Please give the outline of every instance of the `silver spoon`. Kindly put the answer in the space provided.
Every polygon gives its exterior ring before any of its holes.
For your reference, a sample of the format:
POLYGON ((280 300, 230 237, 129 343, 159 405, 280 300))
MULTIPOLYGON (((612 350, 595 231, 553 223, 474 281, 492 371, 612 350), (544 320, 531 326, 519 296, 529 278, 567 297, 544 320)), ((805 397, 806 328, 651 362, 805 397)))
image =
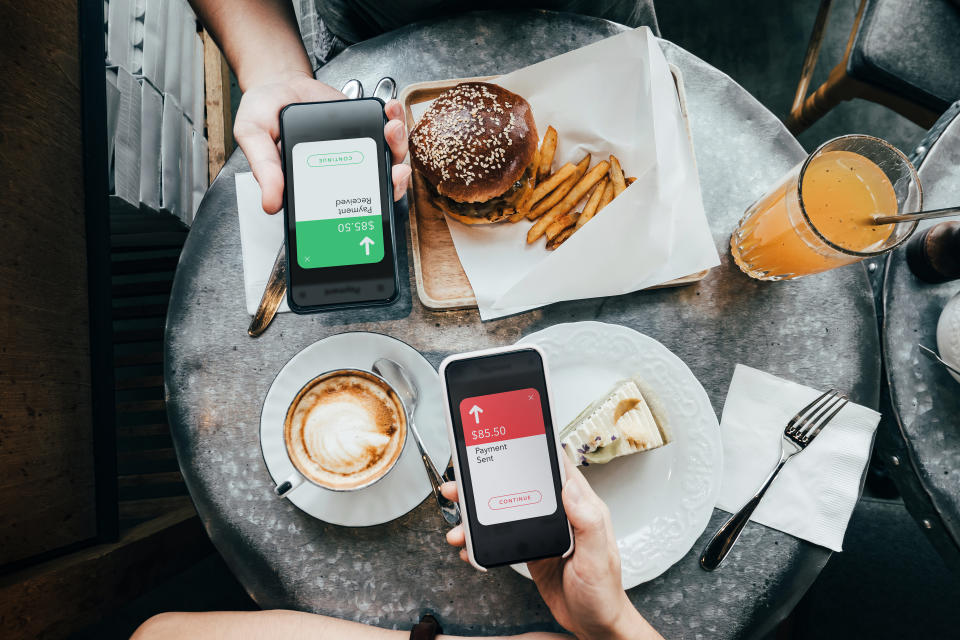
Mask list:
POLYGON ((373 372, 385 379, 396 390, 402 401, 407 413, 409 431, 413 434, 437 503, 444 518, 450 524, 456 524, 460 522, 460 513, 458 505, 444 497, 440 492, 439 486, 445 481, 427 453, 420 435, 415 425, 414 416, 419 394, 417 386, 407 374, 403 367, 394 361, 386 358, 380 358, 372 365, 373 372))
POLYGON ((918 345, 921 353, 930 359, 940 364, 950 371, 959 376, 960 376, 960 370, 945 361, 933 350, 923 345, 918 345))
POLYGON ((341 92, 349 99, 356 99, 364 97, 364 91, 361 82, 356 79, 351 79, 346 82, 341 89, 341 92))
POLYGON ((397 92, 397 87, 396 82, 393 78, 386 76, 381 78, 374 89, 373 96, 380 99, 385 103, 394 98, 396 98, 397 92))
POLYGON ((913 213, 890 215, 883 215, 877 214, 872 216, 872 224, 887 224, 948 217, 956 215, 960 215, 960 207, 948 207, 939 209, 913 213))

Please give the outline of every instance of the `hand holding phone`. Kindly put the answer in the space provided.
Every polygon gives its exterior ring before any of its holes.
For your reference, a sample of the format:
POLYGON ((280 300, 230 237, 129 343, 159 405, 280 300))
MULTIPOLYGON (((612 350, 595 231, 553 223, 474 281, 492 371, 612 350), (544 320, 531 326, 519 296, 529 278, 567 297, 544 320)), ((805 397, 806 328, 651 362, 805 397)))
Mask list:
POLYGON ((361 306, 390 304, 398 298, 398 284, 391 172, 392 152, 385 139, 386 116, 383 103, 373 98, 287 105, 280 113, 280 131, 284 180, 284 205, 288 275, 288 301, 292 310, 301 313, 361 306))
MULTIPOLYGON (((606 640, 624 638, 657 640, 662 638, 636 610, 622 589, 620 559, 608 508, 592 489, 581 472, 563 455, 566 479, 562 492, 562 503, 573 530, 575 545, 573 553, 567 558, 549 558, 528 562, 528 569, 543 599, 560 625, 580 638, 602 638, 606 640)), ((458 525, 447 533, 447 543, 460 548, 461 559, 468 563, 464 525, 458 525)), ((444 496, 455 501, 459 498, 456 482, 447 482, 440 488, 444 496)))
MULTIPOLYGON (((234 122, 234 137, 247 159, 262 192, 261 206, 266 213, 275 214, 283 207, 284 182, 278 145, 279 113, 287 104, 341 100, 346 98, 340 91, 315 79, 309 69, 278 72, 273 66, 267 65, 264 76, 255 77, 247 87, 241 78, 241 85, 244 90, 234 122)), ((407 154, 407 138, 402 105, 396 100, 391 100, 384 106, 388 121, 384 133, 393 156, 392 180, 395 200, 402 198, 407 188, 411 171, 409 165, 401 163, 407 154)))
POLYGON ((568 554, 572 548, 572 535, 559 497, 564 475, 554 422, 543 355, 536 346, 490 350, 451 356, 441 364, 440 375, 447 406, 447 423, 460 497, 469 561, 478 569, 568 554))

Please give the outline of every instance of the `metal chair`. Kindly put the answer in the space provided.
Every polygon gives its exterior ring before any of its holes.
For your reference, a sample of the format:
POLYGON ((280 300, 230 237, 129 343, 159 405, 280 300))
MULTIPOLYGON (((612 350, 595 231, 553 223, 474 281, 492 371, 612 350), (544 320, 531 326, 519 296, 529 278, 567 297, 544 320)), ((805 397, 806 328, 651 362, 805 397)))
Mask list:
POLYGON ((786 125, 794 135, 802 132, 844 99, 862 98, 885 105, 925 128, 929 128, 951 103, 960 97, 960 28, 960 4, 945 0, 861 0, 843 57, 831 71, 827 80, 811 94, 807 94, 822 43, 832 0, 822 0, 804 61, 796 94, 786 125))

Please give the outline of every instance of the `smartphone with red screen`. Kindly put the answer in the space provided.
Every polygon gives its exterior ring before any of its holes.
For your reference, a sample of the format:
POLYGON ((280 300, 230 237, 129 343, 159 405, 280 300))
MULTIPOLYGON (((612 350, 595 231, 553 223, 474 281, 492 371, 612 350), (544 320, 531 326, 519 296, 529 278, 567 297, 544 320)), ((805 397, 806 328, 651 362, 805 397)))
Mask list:
POLYGON ((471 564, 479 570, 549 557, 569 555, 573 548, 572 533, 562 505, 561 492, 565 477, 549 393, 548 373, 542 351, 533 345, 479 351, 450 356, 441 363, 440 375, 446 401, 447 422, 466 537, 466 547, 471 564))

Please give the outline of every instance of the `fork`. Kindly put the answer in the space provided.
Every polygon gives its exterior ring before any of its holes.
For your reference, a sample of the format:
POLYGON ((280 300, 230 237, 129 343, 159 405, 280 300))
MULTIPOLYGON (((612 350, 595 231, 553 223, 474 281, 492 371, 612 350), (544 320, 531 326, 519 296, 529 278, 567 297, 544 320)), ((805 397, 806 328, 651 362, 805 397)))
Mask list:
POLYGON ((704 549, 700 558, 700 565, 704 570, 713 571, 721 564, 738 539, 750 517, 762 499, 765 493, 786 462, 795 455, 803 451, 848 402, 848 398, 836 390, 832 389, 817 398, 799 411, 788 423, 783 433, 779 461, 764 481, 755 495, 734 515, 722 525, 704 549))

